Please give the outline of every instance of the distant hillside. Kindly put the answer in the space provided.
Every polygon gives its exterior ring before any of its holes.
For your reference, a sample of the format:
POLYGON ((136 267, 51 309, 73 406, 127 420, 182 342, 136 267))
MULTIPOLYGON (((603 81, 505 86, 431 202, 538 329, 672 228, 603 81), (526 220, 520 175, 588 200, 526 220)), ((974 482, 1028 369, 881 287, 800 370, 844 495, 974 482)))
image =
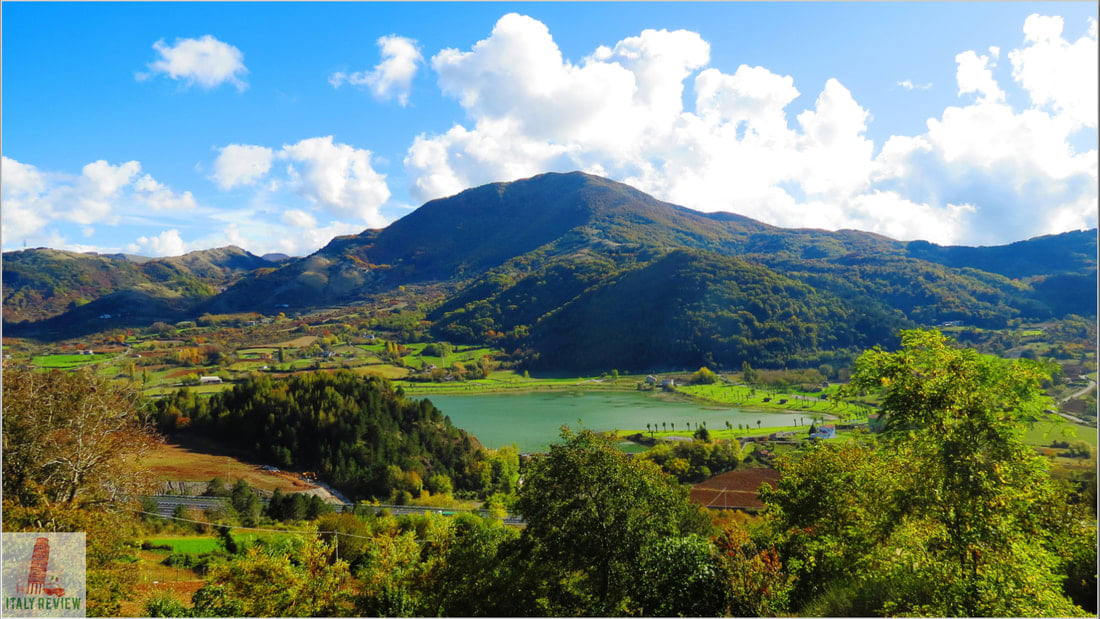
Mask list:
POLYGON ((627 185, 578 172, 565 174, 547 174, 510 183, 495 183, 468 190, 451 197, 431 201, 383 230, 369 230, 357 235, 337 238, 314 254, 241 281, 204 307, 212 311, 235 311, 246 307, 311 306, 350 302, 403 283, 468 279, 510 261, 522 268, 537 267, 559 256, 580 252, 617 253, 694 247, 731 255, 766 250, 779 237, 794 239, 793 245, 808 256, 833 255, 856 251, 900 250, 899 244, 884 237, 861 232, 787 231, 731 213, 703 213, 660 201, 627 185))
MULTIPOLYGON (((39 321, 65 313, 117 293, 127 293, 123 296, 133 301, 134 295, 159 301, 164 305, 187 311, 197 300, 214 295, 241 275, 271 264, 240 248, 227 247, 188 253, 183 256, 136 261, 122 254, 106 255, 70 252, 43 248, 3 253, 3 315, 5 322, 39 321)), ((99 313, 119 313, 125 310, 127 301, 104 305, 99 313)))
POLYGON ((999 247, 944 247, 924 242, 901 242, 870 232, 779 228, 731 213, 703 213, 664 202, 626 185, 576 171, 486 185, 428 203, 384 229, 335 238, 313 255, 274 262, 232 248, 143 263, 59 252, 13 257, 28 264, 4 281, 16 314, 47 316, 99 294, 100 300, 56 319, 81 322, 118 305, 134 304, 143 314, 299 310, 363 302, 408 284, 443 284, 453 293, 429 315, 434 336, 458 343, 499 343, 543 364, 573 363, 589 367, 616 360, 610 367, 635 368, 650 363, 734 362, 742 357, 802 364, 848 349, 882 341, 900 324, 934 324, 954 320, 995 329, 1016 318, 1036 319, 1096 313, 1096 230, 1040 237, 999 247), (654 305, 655 317, 633 313, 633 295, 654 305), (788 334, 776 325, 789 322, 799 328, 788 334), (718 321, 713 330, 698 318, 709 316, 718 321), (778 310, 796 308, 798 321, 778 310), (786 348, 771 342, 788 337, 786 348))
POLYGON ((906 251, 911 257, 958 268, 971 268, 999 274, 1012 278, 1021 278, 1080 272, 1096 266, 1097 252, 1097 230, 1080 230, 1060 234, 1041 236, 1000 246, 978 247, 956 246, 941 246, 923 241, 914 241, 906 244, 906 251))
MULTIPOLYGON (((588 275, 601 272, 598 264, 580 265, 574 270, 561 265, 520 281, 487 304, 512 309, 503 313, 501 327, 529 319, 525 343, 536 353, 532 366, 583 371, 615 368, 635 370, 663 367, 715 367, 738 368, 743 361, 771 366, 812 365, 833 361, 837 355, 887 341, 898 327, 908 324, 901 313, 876 305, 852 304, 752 262, 698 250, 675 250, 648 264, 596 280, 596 285, 586 287, 588 275), (559 297, 543 300, 542 294, 568 290, 559 297), (525 294, 536 303, 527 306, 516 304, 525 294), (542 316, 534 315, 547 306, 551 309, 542 316)), ((461 311, 446 314, 439 322, 442 332, 479 323, 477 318, 461 311)))

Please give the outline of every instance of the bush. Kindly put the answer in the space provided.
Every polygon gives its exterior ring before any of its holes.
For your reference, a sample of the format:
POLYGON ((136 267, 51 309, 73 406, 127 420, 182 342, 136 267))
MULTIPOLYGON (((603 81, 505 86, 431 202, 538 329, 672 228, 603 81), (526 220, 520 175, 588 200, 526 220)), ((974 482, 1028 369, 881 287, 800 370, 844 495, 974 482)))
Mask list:
POLYGON ((713 384, 718 382, 718 375, 706 367, 702 367, 692 374, 690 379, 693 384, 713 384))
POLYGON ((163 560, 161 564, 171 567, 191 570, 200 575, 205 575, 212 563, 216 560, 225 556, 225 553, 208 552, 199 554, 181 553, 173 553, 163 560))
POLYGON ((1092 451, 1088 444, 1079 441, 1075 441, 1068 446, 1068 450, 1064 453, 1065 457, 1086 459, 1092 456, 1092 451))
POLYGON ((159 594, 150 598, 146 601, 144 609, 147 617, 186 617, 191 616, 192 610, 175 598, 167 594, 159 594))

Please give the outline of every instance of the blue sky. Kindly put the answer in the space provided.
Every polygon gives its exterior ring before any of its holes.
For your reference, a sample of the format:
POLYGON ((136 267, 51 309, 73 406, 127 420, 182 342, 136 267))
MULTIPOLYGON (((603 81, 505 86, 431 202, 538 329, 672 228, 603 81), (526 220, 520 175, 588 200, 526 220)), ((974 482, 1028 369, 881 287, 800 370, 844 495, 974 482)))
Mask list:
POLYGON ((3 4, 4 250, 38 246, 162 255, 233 243, 257 252, 309 253, 332 237, 391 222, 422 202, 486 182, 519 178, 543 171, 581 169, 609 176, 691 208, 740 212, 778 225, 868 229, 899 238, 924 238, 943 243, 989 244, 1096 225, 1096 4, 1083 3, 468 3, 7 3, 3 4))

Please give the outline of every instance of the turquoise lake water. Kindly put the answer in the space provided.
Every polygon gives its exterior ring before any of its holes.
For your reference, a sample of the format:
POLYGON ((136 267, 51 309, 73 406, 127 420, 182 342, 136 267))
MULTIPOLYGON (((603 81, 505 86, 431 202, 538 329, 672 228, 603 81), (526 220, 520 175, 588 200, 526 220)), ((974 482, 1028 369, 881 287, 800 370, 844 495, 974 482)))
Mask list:
POLYGON ((603 431, 621 429, 644 429, 647 423, 675 423, 677 431, 683 428, 685 436, 690 436, 695 423, 706 422, 709 429, 725 429, 725 423, 756 425, 759 420, 763 427, 794 424, 799 415, 750 411, 726 407, 702 405, 688 401, 672 401, 641 393, 619 392, 538 392, 518 394, 439 395, 428 398, 457 426, 473 434, 486 446, 492 448, 515 444, 522 453, 544 451, 549 444, 558 440, 560 427, 565 424, 575 429, 584 428, 603 431))

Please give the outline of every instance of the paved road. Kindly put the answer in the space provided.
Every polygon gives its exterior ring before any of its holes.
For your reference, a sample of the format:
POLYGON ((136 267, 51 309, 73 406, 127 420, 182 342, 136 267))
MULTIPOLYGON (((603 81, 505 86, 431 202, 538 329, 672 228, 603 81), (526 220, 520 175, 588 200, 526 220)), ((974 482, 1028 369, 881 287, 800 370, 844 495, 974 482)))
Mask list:
POLYGON ((1080 390, 1065 397, 1058 401, 1060 404, 1065 402, 1069 400, 1083 395, 1096 386, 1096 383, 1090 379, 1085 387, 1080 390))
POLYGON ((219 507, 226 504, 226 499, 222 497, 188 496, 171 495, 154 495, 150 497, 157 503, 157 513, 162 516, 173 516, 176 509, 180 506, 202 510, 219 507))

